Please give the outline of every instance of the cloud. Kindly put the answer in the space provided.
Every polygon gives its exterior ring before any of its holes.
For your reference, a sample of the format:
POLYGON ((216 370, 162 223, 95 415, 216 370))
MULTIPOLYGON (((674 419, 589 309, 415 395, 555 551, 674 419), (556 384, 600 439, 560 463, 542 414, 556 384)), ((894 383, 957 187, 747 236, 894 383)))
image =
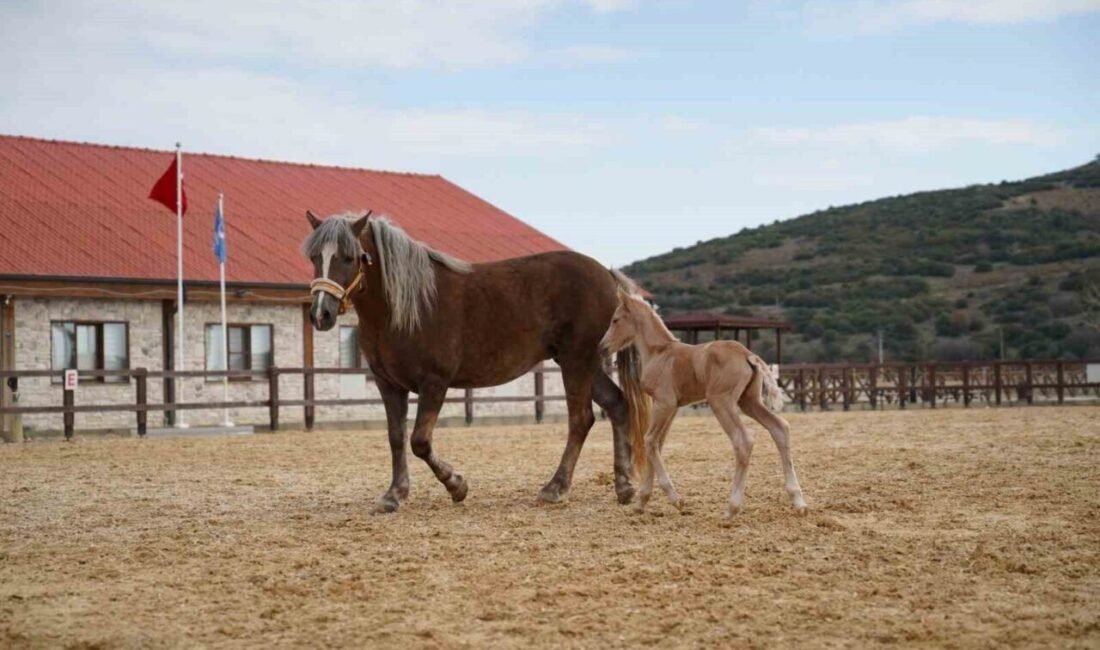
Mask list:
POLYGON ((755 143, 782 148, 876 149, 896 153, 914 153, 940 150, 963 144, 1052 146, 1063 142, 1069 136, 1066 131, 1057 127, 1028 120, 1012 119, 988 120, 948 117, 913 116, 895 120, 854 123, 821 127, 762 127, 751 129, 748 137, 755 143))
POLYGON ((561 64, 612 64, 625 62, 638 58, 642 54, 636 50, 603 45, 573 45, 562 48, 548 50, 542 58, 546 61, 561 64))
MULTIPOLYGON (((372 0, 321 4, 299 0, 282 2, 275 6, 260 2, 235 2, 227 5, 223 0, 89 0, 81 2, 31 4, 7 3, 0 4, 0 23, 5 24, 5 42, 0 49, 13 56, 62 43, 69 54, 84 52, 137 56, 187 57, 197 64, 223 62, 269 67, 272 62, 313 72, 320 68, 351 69, 461 69, 515 64, 539 58, 528 37, 530 30, 556 11, 580 10, 601 13, 623 9, 630 4, 608 0, 479 0, 475 2, 451 3, 428 0, 372 0)), ((587 56, 590 62, 614 63, 626 59, 625 52, 597 44, 575 45, 574 56, 587 56)))
POLYGON ((1066 16, 1100 11, 1100 0, 841 0, 809 0, 801 4, 803 16, 811 25, 831 31, 850 32, 877 32, 888 31, 910 25, 921 25, 948 22, 971 24, 1003 24, 1054 20, 1066 16))

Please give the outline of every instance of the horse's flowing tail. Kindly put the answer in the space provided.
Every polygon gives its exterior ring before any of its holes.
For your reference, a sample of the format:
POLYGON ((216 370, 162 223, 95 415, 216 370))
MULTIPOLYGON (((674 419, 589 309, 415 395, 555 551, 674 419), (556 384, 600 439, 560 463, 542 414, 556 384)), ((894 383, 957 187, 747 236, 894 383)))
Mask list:
MULTIPOLYGON (((630 435, 635 473, 640 477, 648 461, 645 448, 645 434, 649 426, 650 414, 650 397, 643 390, 641 384, 641 363, 636 349, 632 346, 617 353, 616 359, 618 370, 618 379, 628 405, 630 435)), ((629 277, 611 268, 611 273, 617 283, 623 290, 632 295, 639 293, 637 286, 629 277)))
POLYGON ((753 368, 758 371, 761 379, 760 386, 760 398, 765 407, 770 411, 778 413, 783 409, 785 401, 782 391, 778 385, 777 380, 767 363, 755 354, 748 355, 748 361, 753 368))

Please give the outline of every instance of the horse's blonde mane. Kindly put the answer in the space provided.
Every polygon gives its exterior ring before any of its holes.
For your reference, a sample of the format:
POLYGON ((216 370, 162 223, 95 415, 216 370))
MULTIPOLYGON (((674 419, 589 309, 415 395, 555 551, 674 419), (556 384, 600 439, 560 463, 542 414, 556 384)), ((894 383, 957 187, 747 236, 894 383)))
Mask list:
POLYGON ((396 331, 413 332, 421 325, 422 319, 435 303, 437 294, 435 261, 456 273, 469 273, 473 267, 467 262, 450 256, 413 239, 398 226, 385 217, 373 218, 369 221, 378 255, 382 279, 390 310, 390 324, 396 331))

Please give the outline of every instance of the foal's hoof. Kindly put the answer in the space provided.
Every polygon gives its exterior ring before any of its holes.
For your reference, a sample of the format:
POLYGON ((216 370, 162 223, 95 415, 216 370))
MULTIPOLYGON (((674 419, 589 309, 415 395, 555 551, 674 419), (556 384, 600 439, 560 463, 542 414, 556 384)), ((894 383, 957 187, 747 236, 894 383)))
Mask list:
POLYGON ((556 483, 551 482, 544 486, 539 493, 539 499, 546 503, 555 504, 561 502, 566 492, 556 483))
POLYGON ((468 490, 468 484, 462 475, 456 473, 448 483, 447 487, 453 502, 456 503, 462 502, 466 498, 468 490), (453 484, 455 487, 451 487, 453 484))
POLYGON ((681 498, 676 500, 673 504, 679 512, 684 513, 686 510, 686 504, 685 499, 681 498))
POLYGON ((400 506, 400 502, 393 495, 385 494, 377 499, 374 507, 373 512, 377 514, 386 514, 396 512, 400 506))
POLYGON ((743 507, 739 505, 737 506, 729 505, 726 510, 724 516, 728 519, 732 519, 743 511, 743 507))
POLYGON ((796 515, 801 517, 807 515, 809 510, 807 505, 803 504, 794 506, 794 510, 796 515))
POLYGON ((635 489, 631 484, 616 485, 616 494, 619 505, 626 505, 632 502, 635 494, 635 489))

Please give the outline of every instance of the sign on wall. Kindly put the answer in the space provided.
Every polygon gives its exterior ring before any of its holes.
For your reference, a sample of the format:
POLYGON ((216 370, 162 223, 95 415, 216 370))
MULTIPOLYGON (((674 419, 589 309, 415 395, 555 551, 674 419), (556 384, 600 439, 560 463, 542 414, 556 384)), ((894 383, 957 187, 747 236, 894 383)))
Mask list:
POLYGON ((78 385, 78 371, 75 369, 68 369, 64 371, 63 387, 65 391, 75 391, 78 385))

